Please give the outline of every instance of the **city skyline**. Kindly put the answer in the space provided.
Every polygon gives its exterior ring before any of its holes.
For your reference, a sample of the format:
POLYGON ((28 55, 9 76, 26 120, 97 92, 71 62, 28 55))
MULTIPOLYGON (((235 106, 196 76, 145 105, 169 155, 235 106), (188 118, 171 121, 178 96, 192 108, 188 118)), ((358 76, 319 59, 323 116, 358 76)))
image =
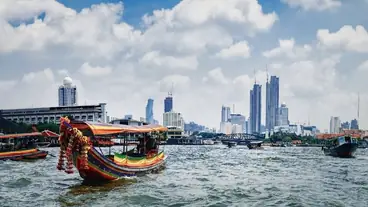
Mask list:
POLYGON ((161 120, 164 112, 164 98, 175 83, 175 111, 181 112, 185 118, 205 126, 218 128, 220 118, 219 107, 236 105, 236 113, 249 116, 250 91, 255 78, 262 84, 262 124, 266 123, 266 79, 268 73, 280 78, 279 104, 283 102, 287 103, 290 123, 310 123, 317 126, 321 131, 328 130, 330 117, 337 116, 343 121, 359 120, 359 128, 368 128, 368 92, 364 89, 368 87, 365 78, 368 74, 367 44, 368 40, 368 24, 360 14, 368 9, 366 0, 348 1, 335 0, 341 4, 322 4, 317 7, 310 0, 288 5, 290 1, 236 0, 229 3, 220 1, 204 1, 200 4, 196 1, 158 1, 150 6, 145 2, 130 1, 119 3, 111 0, 109 5, 101 1, 82 1, 49 1, 48 5, 30 1, 29 6, 22 6, 15 1, 6 1, 2 5, 5 12, 0 18, 7 32, 1 32, 0 65, 0 97, 5 97, 0 104, 0 109, 58 106, 58 90, 61 80, 69 74, 78 90, 78 104, 108 103, 108 114, 118 118, 130 113, 137 117, 145 117, 146 102, 149 97, 155 100, 155 119, 161 120), (189 15, 193 9, 201 9, 206 7, 200 15, 189 15), (357 100, 360 92, 360 117, 357 116, 357 100))

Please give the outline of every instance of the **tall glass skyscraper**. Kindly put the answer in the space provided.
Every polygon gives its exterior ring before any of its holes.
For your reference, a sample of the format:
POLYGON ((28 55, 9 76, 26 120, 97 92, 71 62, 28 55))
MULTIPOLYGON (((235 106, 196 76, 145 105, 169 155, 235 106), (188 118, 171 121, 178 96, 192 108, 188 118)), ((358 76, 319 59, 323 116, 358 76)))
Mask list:
POLYGON ((250 132, 253 133, 260 133, 261 131, 261 85, 255 83, 253 87, 253 90, 250 91, 250 132))
POLYGON ((275 126, 277 126, 277 114, 279 106, 279 78, 275 76, 271 76, 271 81, 266 83, 266 128, 269 132, 274 129, 275 126))
POLYGON ((59 102, 59 106, 73 106, 77 105, 77 90, 75 85, 72 85, 72 79, 69 77, 65 77, 63 81, 63 85, 59 87, 58 92, 59 102))
POLYGON ((231 110, 230 112, 230 107, 222 106, 221 115, 221 122, 228 122, 230 118, 231 110))
POLYGON ((172 111, 173 107, 173 97, 171 96, 169 96, 165 98, 164 103, 164 111, 165 113, 168 112, 172 111))
POLYGON ((146 107, 146 119, 147 123, 153 124, 154 123, 153 110, 153 106, 154 100, 152 99, 148 99, 146 107))

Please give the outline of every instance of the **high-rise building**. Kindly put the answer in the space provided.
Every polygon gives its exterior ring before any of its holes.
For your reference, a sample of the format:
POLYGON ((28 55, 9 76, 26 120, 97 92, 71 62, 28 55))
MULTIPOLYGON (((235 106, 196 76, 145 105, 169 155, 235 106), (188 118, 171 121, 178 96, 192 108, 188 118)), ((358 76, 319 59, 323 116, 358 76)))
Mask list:
POLYGON ((280 108, 277 109, 277 111, 276 118, 277 116, 277 121, 275 126, 284 126, 289 125, 288 114, 288 109, 285 103, 282 103, 280 108))
POLYGON ((171 111, 169 112, 165 112, 163 115, 163 125, 167 127, 177 127, 183 130, 184 130, 184 120, 181 113, 173 112, 175 111, 171 111))
POLYGON ((173 110, 173 97, 171 96, 169 96, 165 98, 164 103, 164 112, 169 112, 173 110))
POLYGON ((341 128, 344 129, 350 129, 350 124, 347 120, 346 122, 341 123, 341 128))
POLYGON ((330 122, 330 132, 331 134, 340 133, 341 122, 339 117, 331 117, 330 122))
POLYGON ((352 121, 351 119, 350 129, 359 129, 358 120, 357 119, 353 119, 352 121))
POLYGON ((154 100, 152 99, 148 99, 146 107, 146 122, 150 124, 153 124, 154 123, 153 110, 153 106, 154 100))
POLYGON ((77 91, 76 86, 71 83, 73 83, 71 78, 69 77, 65 77, 63 81, 63 85, 60 86, 58 90, 59 104, 59 106, 73 106, 77 105, 77 91))
POLYGON ((250 92, 250 133, 260 133, 261 131, 261 85, 255 83, 252 90, 250 92))
POLYGON ((270 131, 274 129, 275 126, 277 126, 277 115, 279 103, 279 77, 273 76, 271 76, 271 80, 269 83, 267 77, 266 90, 266 130, 270 131))
POLYGON ((221 115, 221 122, 227 122, 229 121, 231 112, 230 107, 222 106, 221 115))
MULTIPOLYGON (((246 131, 246 120, 245 116, 244 116, 240 114, 230 114, 230 121, 232 125, 239 125, 237 128, 237 131, 239 131, 239 126, 241 127, 241 133, 245 133, 246 131)), ((240 133, 240 132, 236 132, 239 133, 240 133)))

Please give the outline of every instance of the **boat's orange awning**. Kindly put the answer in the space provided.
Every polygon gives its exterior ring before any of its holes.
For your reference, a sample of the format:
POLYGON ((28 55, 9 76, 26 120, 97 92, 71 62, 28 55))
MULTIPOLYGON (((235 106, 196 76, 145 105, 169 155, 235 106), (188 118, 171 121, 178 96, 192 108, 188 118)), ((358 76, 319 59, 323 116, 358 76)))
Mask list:
POLYGON ((362 135, 358 134, 350 134, 344 133, 341 133, 337 134, 317 134, 317 138, 320 139, 329 139, 338 137, 343 136, 350 136, 356 138, 358 138, 362 135))
POLYGON ((33 133, 28 133, 12 134, 4 135, 0 135, 0 139, 18 138, 23 137, 38 136, 42 136, 42 133, 38 132, 31 132, 33 133))
POLYGON ((111 134, 130 133, 145 133, 152 132, 156 131, 163 132, 167 131, 167 128, 163 126, 159 125, 153 125, 155 124, 149 125, 138 126, 126 125, 106 124, 102 123, 96 123, 88 122, 74 121, 76 122, 71 122, 71 126, 80 130, 88 129, 91 130, 94 135, 107 135, 111 134))

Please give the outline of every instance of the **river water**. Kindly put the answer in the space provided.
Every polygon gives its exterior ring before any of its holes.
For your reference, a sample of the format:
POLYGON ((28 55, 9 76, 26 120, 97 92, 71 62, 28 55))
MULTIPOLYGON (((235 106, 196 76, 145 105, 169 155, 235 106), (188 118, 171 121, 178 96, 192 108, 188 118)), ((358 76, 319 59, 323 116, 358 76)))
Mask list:
POLYGON ((262 150, 249 150, 241 145, 230 149, 223 145, 213 146, 164 146, 168 157, 166 169, 158 174, 151 174, 133 179, 114 182, 98 186, 89 186, 81 185, 82 181, 77 172, 70 175, 56 170, 58 148, 48 148, 50 155, 47 159, 29 162, 0 161, 0 206, 6 207, 27 206, 132 206, 259 206, 356 206, 368 207, 368 150, 358 149, 356 158, 348 159, 335 158, 323 155, 321 148, 301 148, 297 147, 277 148, 266 148, 262 150))

